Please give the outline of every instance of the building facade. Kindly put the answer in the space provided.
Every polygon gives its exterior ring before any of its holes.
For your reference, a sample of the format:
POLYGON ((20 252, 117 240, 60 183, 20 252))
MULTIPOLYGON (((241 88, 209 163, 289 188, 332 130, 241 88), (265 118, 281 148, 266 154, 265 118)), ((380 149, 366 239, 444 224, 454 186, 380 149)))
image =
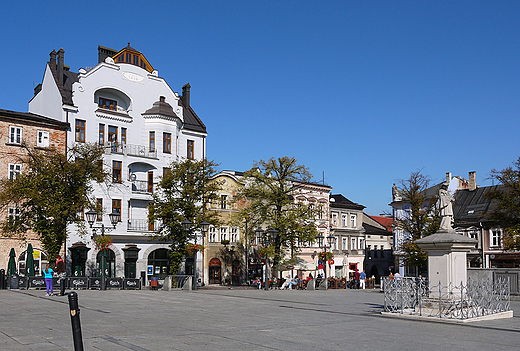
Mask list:
POLYGON ((365 230, 363 226, 364 220, 364 214, 363 212, 364 206, 353 202, 340 194, 330 196, 330 218, 334 236, 337 238, 333 250, 335 256, 333 275, 337 277, 350 277, 357 269, 361 272, 364 268, 365 251, 366 243, 365 230))
MULTIPOLYGON (((94 227, 112 228, 107 213, 119 212, 122 220, 109 233, 113 240, 108 255, 108 277, 149 278, 156 276, 162 279, 169 273, 168 243, 151 241, 149 235, 154 232, 156 224, 147 222, 148 207, 157 183, 173 162, 185 159, 203 159, 206 154, 206 128, 190 105, 190 84, 182 86, 182 96, 172 89, 142 53, 129 46, 118 51, 98 46, 98 62, 93 68, 80 68, 77 73, 71 71, 64 63, 64 50, 52 51, 46 66, 42 83, 35 88, 35 94, 29 104, 29 111, 70 124, 71 128, 67 132, 67 146, 71 147, 77 143, 97 143, 104 147, 103 168, 112 174, 112 183, 107 187, 102 184, 96 184, 92 195, 96 202, 97 220, 94 227)), ((67 244, 67 262, 69 269, 77 275, 97 275, 101 255, 94 248, 92 236, 81 233, 78 228, 71 226, 67 244)))
POLYGON ((392 217, 374 216, 364 214, 364 219, 363 226, 365 230, 366 243, 364 268, 367 276, 375 278, 376 283, 379 283, 381 276, 388 276, 391 272, 393 273, 395 267, 392 246, 393 242, 392 225, 392 217))
MULTIPOLYGON (((23 161, 27 154, 27 148, 43 151, 52 147, 62 153, 66 153, 66 134, 70 124, 31 113, 18 112, 0 109, 0 178, 15 178, 17 173, 24 172, 25 165, 23 161)), ((25 256, 28 243, 31 243, 34 249, 33 255, 35 259, 35 273, 39 276, 47 261, 47 256, 36 233, 28 232, 25 240, 0 235, 0 269, 7 269, 10 250, 14 248, 16 255, 17 270, 19 274, 25 275, 25 256)), ((8 216, 16 216, 16 205, 7 207, 0 215, 2 221, 8 216)))

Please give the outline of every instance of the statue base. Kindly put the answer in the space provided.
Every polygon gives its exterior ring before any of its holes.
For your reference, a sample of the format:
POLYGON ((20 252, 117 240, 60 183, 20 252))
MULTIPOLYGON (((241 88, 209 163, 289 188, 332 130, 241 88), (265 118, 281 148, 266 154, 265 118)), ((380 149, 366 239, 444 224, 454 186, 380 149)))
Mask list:
POLYGON ((457 233, 452 229, 444 229, 424 238, 417 240, 416 244, 428 254, 428 278, 431 284, 437 284, 441 283, 443 286, 463 284, 466 285, 467 281, 467 261, 466 256, 469 251, 475 247, 478 241, 457 233))

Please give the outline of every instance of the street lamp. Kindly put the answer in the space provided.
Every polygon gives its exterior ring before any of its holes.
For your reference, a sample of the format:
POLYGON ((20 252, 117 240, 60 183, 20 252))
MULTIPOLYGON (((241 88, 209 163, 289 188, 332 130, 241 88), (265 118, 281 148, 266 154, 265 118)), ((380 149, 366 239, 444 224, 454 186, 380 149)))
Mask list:
MULTIPOLYGON (((273 228, 269 229, 267 232, 261 228, 257 228, 255 231, 256 237, 259 243, 266 249, 271 243, 276 243, 278 235, 278 231, 273 228)), ((268 270, 268 257, 266 252, 265 258, 266 260, 266 265, 264 283, 264 289, 269 291, 268 270)))
MULTIPOLYGON (((188 220, 184 220, 181 224, 183 229, 189 238, 193 238, 196 246, 197 244, 198 234, 196 233, 189 234, 193 227, 193 222, 188 220)), ((197 290, 197 250, 194 256, 194 260, 193 267, 194 271, 192 285, 192 290, 197 290)), ((204 243, 204 239, 211 223, 204 221, 198 224, 202 232, 202 243, 204 243)))
MULTIPOLYGON (((332 248, 334 244, 336 241, 336 237, 330 234, 326 239, 326 244, 324 241, 324 236, 320 233, 316 238, 318 242, 318 246, 323 249, 323 252, 326 252, 328 248, 332 248)), ((328 261, 327 263, 326 255, 324 255, 325 261, 323 264, 324 270, 324 272, 325 290, 329 289, 328 288, 327 273, 327 267, 328 261)))
MULTIPOLYGON (((92 209, 85 213, 88 222, 93 234, 92 237, 94 240, 97 236, 96 229, 101 229, 101 236, 104 237, 105 235, 105 231, 110 231, 115 229, 121 218, 120 213, 114 211, 109 214, 110 221, 114 228, 107 227, 106 229, 103 222, 99 227, 92 227, 97 218, 98 213, 92 209)), ((102 263, 101 267, 102 273, 101 285, 100 290, 106 290, 106 273, 105 269, 106 257, 106 247, 102 251, 102 263)))

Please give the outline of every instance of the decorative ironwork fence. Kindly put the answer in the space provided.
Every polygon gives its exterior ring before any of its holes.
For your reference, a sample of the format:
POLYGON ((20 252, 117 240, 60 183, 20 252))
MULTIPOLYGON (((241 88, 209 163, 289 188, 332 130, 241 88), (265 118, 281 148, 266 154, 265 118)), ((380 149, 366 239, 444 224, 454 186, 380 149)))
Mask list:
POLYGON ((509 280, 499 279, 494 282, 490 280, 476 280, 468 279, 467 284, 442 286, 442 284, 432 285, 426 280, 406 277, 402 277, 391 279, 385 277, 383 282, 384 286, 384 311, 387 312, 432 317, 458 319, 469 319, 509 311, 510 307, 510 299, 509 280))

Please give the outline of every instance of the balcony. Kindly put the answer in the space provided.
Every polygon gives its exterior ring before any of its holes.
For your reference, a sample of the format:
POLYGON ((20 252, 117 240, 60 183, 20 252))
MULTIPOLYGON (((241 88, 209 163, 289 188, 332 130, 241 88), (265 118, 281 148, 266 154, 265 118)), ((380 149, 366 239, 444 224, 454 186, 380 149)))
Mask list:
POLYGON ((126 144, 115 142, 110 142, 103 144, 107 154, 120 154, 140 157, 157 159, 157 150, 150 151, 148 147, 143 145, 126 144))
POLYGON ((134 180, 135 181, 131 181, 131 188, 133 193, 150 194, 152 194, 154 190, 155 184, 150 184, 146 181, 134 180))
POLYGON ((160 222, 159 221, 155 221, 155 223, 149 223, 148 219, 129 219, 128 222, 127 230, 133 232, 154 232, 160 226, 160 222))

